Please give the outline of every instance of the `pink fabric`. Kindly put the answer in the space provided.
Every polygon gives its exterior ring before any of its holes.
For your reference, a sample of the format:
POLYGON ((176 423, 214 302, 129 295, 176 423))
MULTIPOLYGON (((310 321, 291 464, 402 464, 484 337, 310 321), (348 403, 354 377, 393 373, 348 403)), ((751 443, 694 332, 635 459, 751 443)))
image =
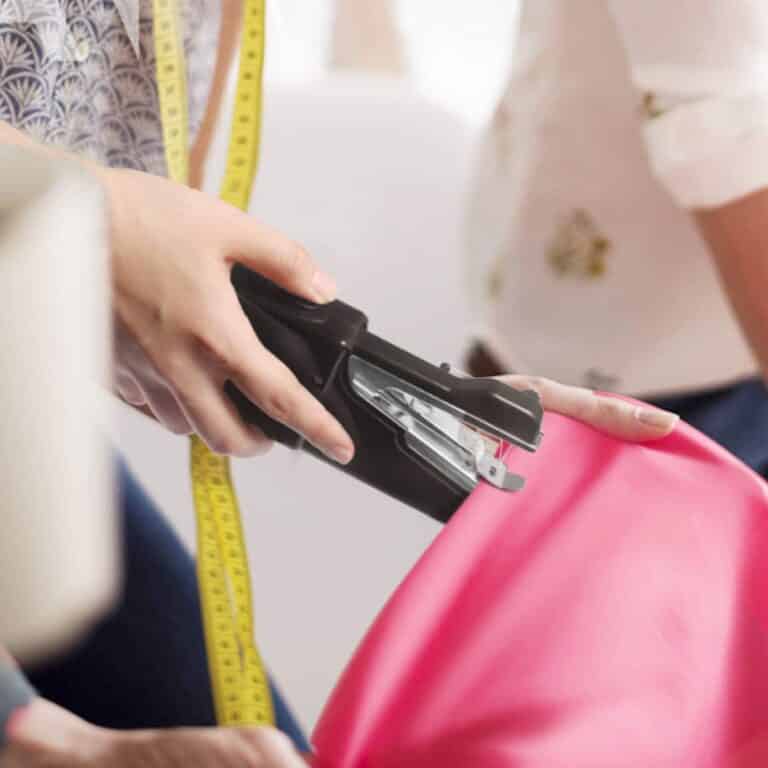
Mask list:
POLYGON ((651 446, 626 445, 564 418, 546 415, 542 448, 534 456, 515 449, 507 454, 507 463, 528 478, 526 490, 513 496, 484 485, 474 492, 395 593, 366 637, 327 706, 313 738, 320 768, 768 768, 768 503, 764 481, 685 424, 670 437, 651 446))

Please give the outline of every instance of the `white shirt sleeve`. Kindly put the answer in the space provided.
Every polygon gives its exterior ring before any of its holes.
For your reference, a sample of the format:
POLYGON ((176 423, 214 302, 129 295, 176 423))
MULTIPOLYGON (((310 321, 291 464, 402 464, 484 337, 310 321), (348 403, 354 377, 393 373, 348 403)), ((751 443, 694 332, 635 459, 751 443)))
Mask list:
POLYGON ((644 132, 654 171, 681 205, 692 208, 717 207, 768 186, 768 0, 607 0, 627 51, 632 78, 645 97, 648 116, 644 132))

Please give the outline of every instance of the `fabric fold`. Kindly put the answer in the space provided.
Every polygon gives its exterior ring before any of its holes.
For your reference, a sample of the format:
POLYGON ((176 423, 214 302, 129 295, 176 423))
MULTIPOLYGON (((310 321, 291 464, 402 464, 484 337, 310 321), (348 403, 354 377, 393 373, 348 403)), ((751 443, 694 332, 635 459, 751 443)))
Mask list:
POLYGON ((755 768, 768 764, 768 588, 768 498, 764 481, 694 429, 682 424, 668 439, 646 445, 626 444, 567 419, 547 413, 542 447, 536 455, 510 450, 505 461, 528 479, 524 492, 510 495, 484 484, 473 493, 400 586, 365 637, 329 702, 315 732, 316 768, 399 768, 434 765, 443 768, 667 768, 755 768))

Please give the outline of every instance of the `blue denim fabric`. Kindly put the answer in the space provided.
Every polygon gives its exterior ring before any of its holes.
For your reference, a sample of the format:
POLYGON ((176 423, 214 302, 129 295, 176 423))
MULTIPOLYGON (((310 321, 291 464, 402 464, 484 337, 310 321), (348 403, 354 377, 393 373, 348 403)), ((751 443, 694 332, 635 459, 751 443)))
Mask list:
MULTIPOLYGON (((215 720, 207 668, 194 562, 171 528, 122 461, 118 471, 124 565, 124 590, 118 605, 77 650, 43 669, 27 670, 31 682, 41 694, 88 720, 101 726, 124 729, 214 725, 215 720)), ((307 750, 307 743, 295 719, 277 690, 273 688, 278 727, 290 736, 301 750, 307 750)))
POLYGON ((768 478, 768 390, 762 380, 750 379, 731 387, 658 400, 655 404, 677 413, 686 421, 725 447, 762 476, 768 478))

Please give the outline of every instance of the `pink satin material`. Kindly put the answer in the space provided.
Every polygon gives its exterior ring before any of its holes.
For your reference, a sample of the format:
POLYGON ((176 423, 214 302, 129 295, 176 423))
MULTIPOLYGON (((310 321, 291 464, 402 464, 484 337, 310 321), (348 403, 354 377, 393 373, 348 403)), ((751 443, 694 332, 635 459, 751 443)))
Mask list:
POLYGON ((515 449, 507 454, 508 465, 528 478, 524 492, 512 495, 482 484, 469 498, 395 593, 362 643, 327 706, 313 737, 319 768, 768 768, 768 501, 763 481, 693 429, 682 424, 670 438, 648 446, 627 445, 569 420, 547 414, 541 450, 534 456, 515 449))

